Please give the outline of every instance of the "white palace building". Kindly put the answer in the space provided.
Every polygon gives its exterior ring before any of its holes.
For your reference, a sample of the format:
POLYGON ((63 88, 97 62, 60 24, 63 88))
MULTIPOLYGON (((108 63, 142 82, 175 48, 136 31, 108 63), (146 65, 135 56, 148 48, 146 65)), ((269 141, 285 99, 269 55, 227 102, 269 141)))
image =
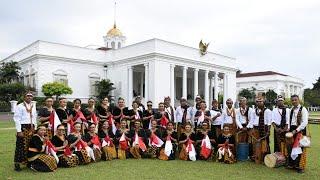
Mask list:
POLYGON ((73 89, 73 94, 66 96, 70 100, 77 98, 86 99, 95 95, 96 89, 94 85, 96 81, 103 79, 110 79, 114 84, 116 89, 111 93, 115 98, 122 97, 126 100, 129 107, 135 95, 141 95, 145 101, 149 100, 153 101, 155 106, 164 99, 165 96, 175 97, 175 102, 182 97, 186 97, 191 100, 198 94, 203 96, 207 102, 214 98, 218 99, 218 93, 223 95, 224 99, 229 98, 236 99, 236 74, 237 70, 235 58, 210 52, 204 55, 200 54, 198 49, 167 41, 158 39, 153 39, 126 46, 125 45, 126 38, 115 25, 109 30, 104 38, 105 47, 97 48, 87 48, 43 41, 39 40, 22 49, 1 61, 7 62, 10 61, 17 61, 21 67, 21 80, 24 84, 36 88, 36 96, 43 96, 41 89, 42 85, 46 83, 56 81, 65 83, 73 89))

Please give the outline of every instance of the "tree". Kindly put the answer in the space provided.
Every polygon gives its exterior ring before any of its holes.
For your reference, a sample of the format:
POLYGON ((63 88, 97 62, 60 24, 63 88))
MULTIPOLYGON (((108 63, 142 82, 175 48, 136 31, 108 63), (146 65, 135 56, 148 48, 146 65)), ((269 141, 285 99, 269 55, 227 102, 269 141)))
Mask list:
POLYGON ((59 96, 63 95, 72 94, 73 92, 71 88, 66 85, 62 83, 57 82, 53 82, 51 83, 47 83, 42 86, 42 91, 45 96, 56 96, 56 100, 58 100, 59 96))
POLYGON ((313 83, 313 86, 312 90, 316 90, 320 91, 320 76, 317 81, 315 82, 317 83, 313 83))
POLYGON ((21 98, 19 97, 22 97, 26 91, 26 88, 23 84, 19 83, 13 83, 9 84, 8 83, 4 84, 0 84, 0 101, 4 101, 9 102, 11 100, 17 100, 21 98))
POLYGON ((0 72, 0 83, 10 83, 17 79, 18 79, 19 75, 19 70, 22 68, 18 66, 18 62, 15 62, 11 61, 9 62, 3 62, 1 63, 0 72))
POLYGON ((249 90, 251 89, 245 88, 247 89, 243 89, 239 92, 238 96, 240 97, 244 97, 249 101, 253 101, 255 97, 255 89, 249 90))
POLYGON ((108 79, 103 79, 103 80, 96 82, 95 86, 96 86, 97 91, 97 95, 96 97, 100 100, 101 100, 106 97, 109 97, 110 100, 110 96, 109 93, 113 90, 117 88, 113 87, 114 84, 108 79))

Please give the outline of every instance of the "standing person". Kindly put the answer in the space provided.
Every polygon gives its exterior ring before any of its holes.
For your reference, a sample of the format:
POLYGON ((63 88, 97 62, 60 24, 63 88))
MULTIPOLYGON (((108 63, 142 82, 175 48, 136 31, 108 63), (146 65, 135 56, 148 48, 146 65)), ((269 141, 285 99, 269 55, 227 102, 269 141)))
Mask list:
POLYGON ((229 127, 229 131, 234 135, 235 135, 236 129, 236 111, 234 107, 233 106, 233 102, 231 98, 228 98, 226 102, 227 107, 222 111, 223 117, 222 125, 221 126, 221 130, 224 126, 228 126, 229 127))
MULTIPOLYGON (((86 122, 84 122, 85 131, 84 131, 85 133, 89 131, 90 130, 89 125, 90 124, 95 124, 96 128, 97 128, 98 122, 99 122, 97 114, 98 114, 98 113, 95 107, 95 103, 96 103, 94 99, 93 98, 89 98, 88 101, 88 107, 83 110, 83 115, 85 116, 86 120, 86 122)), ((97 129, 95 130, 97 133, 97 129)))
POLYGON ((285 140, 285 133, 288 132, 289 128, 289 124, 290 112, 289 108, 286 108, 284 104, 284 100, 282 96, 280 94, 277 98, 277 107, 273 109, 272 114, 272 125, 274 128, 274 152, 280 152, 285 156, 287 157, 287 150, 285 140))
POLYGON ((134 101, 132 103, 132 108, 133 109, 129 110, 129 114, 128 114, 130 122, 130 128, 131 130, 134 126, 134 122, 138 120, 138 121, 142 122, 143 116, 143 110, 142 112, 139 108, 138 102, 134 101))
POLYGON ((46 132, 47 128, 43 125, 39 125, 37 130, 35 134, 31 138, 28 150, 28 165, 31 169, 35 171, 46 172, 51 172, 57 169, 57 164, 56 159, 52 156, 45 153, 46 147, 46 142, 49 141, 48 137, 45 137, 46 132))
POLYGON ((112 109, 111 109, 108 97, 104 97, 106 98, 103 98, 100 105, 96 107, 98 118, 99 116, 99 125, 98 129, 100 130, 102 127, 105 121, 109 121, 110 117, 111 118, 111 122, 109 122, 109 126, 110 124, 112 128, 112 123, 114 123, 111 117, 112 117, 112 109))
POLYGON ((192 114, 192 107, 189 106, 186 98, 182 97, 180 100, 180 106, 178 106, 175 112, 175 121, 177 129, 178 134, 179 136, 181 134, 181 130, 185 127, 184 126, 187 122, 191 122, 192 114))
MULTIPOLYGON (((67 130, 67 125, 70 119, 71 115, 71 110, 67 108, 67 99, 65 98, 60 98, 59 101, 59 106, 56 110, 56 112, 61 122, 61 123, 65 128, 67 130)), ((67 135, 67 131, 66 132, 67 135)))
POLYGON ((213 131, 216 138, 221 134, 221 127, 223 119, 222 112, 220 108, 219 110, 219 105, 217 100, 215 98, 212 102, 212 110, 210 110, 211 120, 211 130, 213 131))
POLYGON ((73 103, 74 105, 73 109, 70 112, 72 120, 71 120, 68 122, 70 127, 68 129, 68 136, 71 132, 72 134, 72 128, 73 128, 75 123, 79 123, 81 127, 81 131, 80 129, 81 134, 84 134, 84 124, 86 120, 86 119, 83 114, 81 107, 81 100, 79 99, 74 99, 73 103))
POLYGON ((165 104, 162 102, 161 101, 158 105, 158 111, 159 112, 155 113, 154 118, 155 119, 157 120, 159 125, 163 128, 167 128, 166 127, 168 123, 168 122, 172 122, 170 121, 169 120, 169 116, 170 116, 165 110, 165 104))
POLYGON ((145 106, 141 103, 143 102, 141 102, 142 100, 141 96, 137 96, 135 99, 135 103, 136 101, 138 105, 138 109, 142 112, 146 111, 145 110, 145 106))
POLYGON ((200 110, 200 104, 202 100, 201 96, 199 95, 198 94, 195 98, 194 106, 192 108, 192 116, 191 120, 192 126, 194 123, 194 118, 197 111, 200 110))
MULTIPOLYGON (((129 118, 128 113, 129 115, 129 110, 127 106, 126 108, 125 101, 123 98, 119 97, 118 99, 118 103, 116 107, 114 109, 112 113, 114 119, 117 127, 118 128, 120 127, 120 123, 122 119, 128 120, 127 119, 129 118)), ((129 126, 130 126, 130 124, 126 124, 129 126)))
POLYGON ((265 107, 264 100, 261 96, 256 99, 256 107, 253 113, 252 119, 250 120, 248 126, 246 127, 250 128, 249 133, 251 137, 251 146, 253 157, 252 155, 253 161, 254 159, 256 163, 261 164, 263 161, 265 155, 270 153, 269 139, 272 114, 270 110, 265 107))
POLYGON ((152 107, 153 107, 152 101, 148 101, 147 104, 147 108, 143 113, 143 122, 142 120, 143 127, 145 130, 148 129, 152 128, 151 127, 151 122, 153 118, 154 120, 154 116, 155 112, 152 107))
POLYGON ((171 106, 171 98, 168 96, 164 98, 165 112, 167 112, 169 116, 169 119, 168 120, 172 122, 174 122, 174 120, 175 108, 171 106))
POLYGON ((14 160, 14 170, 17 171, 21 171, 21 164, 23 164, 27 163, 27 154, 29 146, 29 142, 32 136, 37 124, 36 119, 37 117, 36 108, 32 103, 33 95, 31 92, 27 92, 24 97, 24 101, 18 105, 15 109, 14 115, 13 118, 15 123, 15 127, 17 132, 16 137, 16 144, 14 160))
POLYGON ((211 121, 211 117, 210 112, 211 111, 207 110, 206 102, 205 101, 201 101, 200 104, 200 109, 196 112, 194 120, 194 127, 195 133, 198 129, 196 128, 201 127, 201 126, 204 121, 209 121, 207 122, 211 121))
POLYGON ((239 109, 236 110, 236 119, 237 129, 237 133, 235 137, 236 139, 236 143, 246 143, 248 142, 247 127, 249 120, 251 117, 253 113, 253 109, 247 106, 247 100, 245 97, 241 97, 243 98, 240 98, 240 105, 239 109))
POLYGON ((304 173, 304 171, 306 167, 306 158, 307 160, 306 148, 302 147, 299 146, 299 141, 302 137, 302 136, 307 134, 306 129, 306 128, 308 124, 308 119, 309 115, 307 109, 300 104, 300 100, 298 95, 292 95, 291 97, 291 101, 293 106, 290 112, 290 127, 289 131, 293 133, 294 142, 293 145, 289 145, 288 148, 289 159, 288 164, 288 168, 291 169, 296 169, 298 173, 304 173))
POLYGON ((53 107, 53 98, 51 97, 46 97, 45 100, 45 106, 40 109, 39 110, 38 114, 40 125, 41 125, 47 128, 47 135, 50 140, 52 138, 54 134, 53 135, 52 127, 49 127, 50 121, 49 122, 51 114, 51 113, 55 113, 55 111, 53 107))

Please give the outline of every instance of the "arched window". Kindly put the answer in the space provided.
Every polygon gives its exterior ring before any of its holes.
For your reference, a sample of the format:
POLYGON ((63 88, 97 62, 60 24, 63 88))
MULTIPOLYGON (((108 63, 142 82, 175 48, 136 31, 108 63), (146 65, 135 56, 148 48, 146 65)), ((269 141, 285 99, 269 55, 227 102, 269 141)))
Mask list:
POLYGON ((111 45, 112 49, 115 49, 115 42, 113 42, 115 41, 111 42, 111 45))
POLYGON ((100 75, 96 73, 93 73, 89 74, 89 86, 90 88, 89 93, 89 97, 91 97, 96 96, 98 92, 97 91, 96 83, 100 81, 100 75))
POLYGON ((68 85, 68 83, 67 72, 63 70, 59 69, 60 70, 55 70, 57 71, 53 72, 53 80, 54 82, 58 82, 62 83, 66 85, 68 85))
POLYGON ((122 43, 118 42, 118 49, 121 48, 121 44, 122 43))

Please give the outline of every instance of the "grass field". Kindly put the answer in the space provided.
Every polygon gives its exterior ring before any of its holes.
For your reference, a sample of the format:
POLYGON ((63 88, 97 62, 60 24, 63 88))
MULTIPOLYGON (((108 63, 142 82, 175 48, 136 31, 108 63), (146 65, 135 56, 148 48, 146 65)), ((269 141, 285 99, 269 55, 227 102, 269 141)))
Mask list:
POLYGON ((13 128, 13 122, 4 121, 0 121, 0 179, 43 179, 47 178, 54 179, 133 179, 217 179, 215 178, 224 179, 320 179, 320 161, 319 157, 320 151, 320 125, 311 125, 310 127, 312 134, 312 148, 308 149, 307 169, 304 174, 299 174, 294 171, 288 170, 283 167, 271 169, 263 165, 257 165, 251 162, 240 162, 230 165, 213 162, 196 161, 195 162, 175 160, 171 161, 164 161, 147 159, 137 160, 132 159, 124 160, 102 161, 100 162, 68 169, 60 168, 55 172, 51 173, 37 173, 25 168, 20 172, 13 171, 13 160, 15 144, 15 131, 13 128))

